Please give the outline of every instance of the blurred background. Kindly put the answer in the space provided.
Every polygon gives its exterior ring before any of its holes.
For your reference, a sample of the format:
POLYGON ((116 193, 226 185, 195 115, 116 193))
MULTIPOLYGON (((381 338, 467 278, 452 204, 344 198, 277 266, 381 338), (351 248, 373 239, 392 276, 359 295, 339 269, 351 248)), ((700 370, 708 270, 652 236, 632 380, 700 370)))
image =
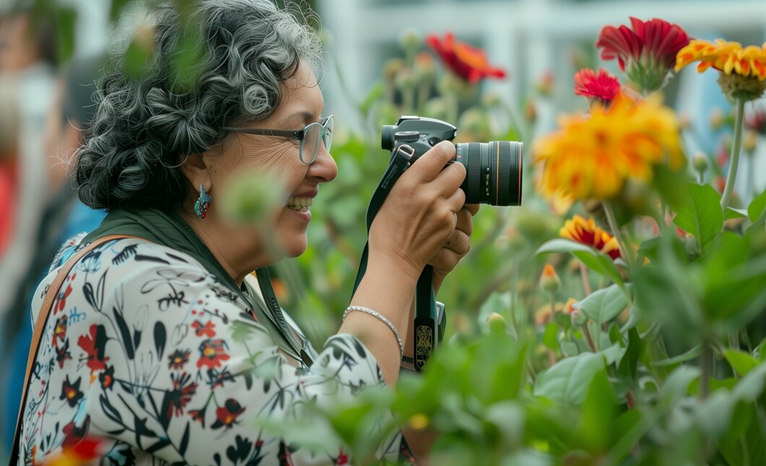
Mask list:
MULTIPOLYGON (((321 78, 327 113, 335 114, 337 133, 333 151, 339 166, 339 179, 322 191, 310 230, 310 249, 299 259, 282 264, 275 274, 282 304, 298 318, 316 345, 333 332, 350 292, 365 237, 364 216, 367 202, 386 166, 388 154, 380 149, 380 125, 394 123, 400 114, 415 112, 442 119, 451 115, 437 97, 450 92, 461 93, 455 122, 462 140, 516 139, 525 142, 528 155, 535 137, 553 131, 559 114, 586 111, 588 102, 573 94, 573 74, 583 68, 604 68, 619 76, 616 62, 601 62, 593 43, 604 25, 628 24, 630 15, 645 20, 657 17, 682 26, 692 38, 711 39, 719 38, 760 45, 766 41, 766 2, 759 0, 568 1, 562 0, 314 0, 306 3, 317 12, 326 49, 326 62, 321 78), (424 43, 429 33, 440 37, 451 31, 458 40, 484 51, 489 63, 506 71, 504 79, 486 79, 464 89, 451 89, 440 80, 444 72, 437 55, 424 43), (408 89, 415 85, 401 69, 416 70, 416 59, 433 69, 414 102, 408 102, 408 89)), ((0 430, 3 442, 0 451, 6 451, 12 435, 31 328, 27 303, 61 243, 76 233, 92 229, 104 215, 80 205, 66 172, 93 110, 92 92, 107 49, 117 36, 122 38, 147 2, 117 0, 42 0, 18 2, 2 0, 0 30, 0 319, 3 331, 0 352, 0 398, 6 404, 0 430), (24 5, 18 13, 10 7, 24 5)), ((541 266, 532 256, 533 247, 556 235, 564 215, 534 194, 534 172, 526 159, 524 208, 482 208, 476 219, 473 251, 446 283, 439 298, 447 303, 450 320, 448 338, 456 338, 481 326, 503 291, 532 289, 541 266), (525 253, 513 242, 526 242, 525 253)), ((720 93, 714 72, 701 74, 686 68, 665 87, 665 101, 677 110, 683 126, 686 155, 702 153, 712 161, 726 155, 732 107, 720 93)), ((751 127, 751 149, 741 164, 737 187, 741 206, 766 187, 766 153, 756 141, 764 137, 751 127)), ((763 98, 745 109, 750 116, 764 110, 763 98)), ((530 320, 541 302, 528 303, 530 320)))

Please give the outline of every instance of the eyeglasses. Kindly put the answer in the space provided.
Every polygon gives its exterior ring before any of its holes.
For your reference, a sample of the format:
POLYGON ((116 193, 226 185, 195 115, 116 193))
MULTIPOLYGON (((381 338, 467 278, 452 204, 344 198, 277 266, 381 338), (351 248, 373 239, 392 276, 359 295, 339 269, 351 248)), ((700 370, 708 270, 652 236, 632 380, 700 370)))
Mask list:
POLYGON ((329 151, 331 146, 333 129, 333 116, 331 115, 317 122, 312 123, 300 130, 277 130, 254 128, 247 128, 225 127, 223 129, 229 131, 249 134, 280 137, 284 137, 300 141, 299 152, 299 157, 301 162, 306 165, 311 165, 316 159, 319 152, 320 144, 323 144, 326 150, 329 151))

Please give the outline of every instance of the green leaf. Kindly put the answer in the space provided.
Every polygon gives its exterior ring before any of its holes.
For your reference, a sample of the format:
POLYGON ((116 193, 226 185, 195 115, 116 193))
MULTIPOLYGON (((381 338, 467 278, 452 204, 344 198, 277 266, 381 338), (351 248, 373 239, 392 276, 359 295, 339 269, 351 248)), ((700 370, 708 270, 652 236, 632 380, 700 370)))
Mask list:
POLYGON ((687 232, 696 237, 702 246, 706 248, 721 230, 723 225, 723 214, 720 205, 720 196, 712 186, 693 183, 687 186, 691 202, 678 209, 674 223, 687 232))
POLYGON ((754 223, 762 217, 766 211, 766 191, 765 191, 752 200, 747 209, 747 213, 750 221, 754 223))
POLYGON ((536 255, 547 253, 570 253, 585 264, 588 268, 601 275, 608 277, 622 289, 624 285, 622 277, 610 257, 592 248, 576 242, 565 239, 554 239, 545 243, 539 247, 535 254, 536 255))
POLYGON ((591 319, 600 325, 611 320, 616 317, 629 305, 624 292, 616 285, 613 285, 608 288, 597 290, 583 300, 576 304, 575 307, 580 309, 591 319))
POLYGON ((583 353, 576 356, 565 358, 545 371, 538 374, 534 388, 534 395, 548 398, 559 404, 579 406, 585 401, 588 388, 594 376, 605 369, 605 361, 603 355, 591 353, 583 353))
POLYGON ((746 375, 759 364, 758 360, 749 354, 735 350, 728 349, 724 351, 724 356, 732 367, 740 377, 744 377, 746 375))
POLYGON ((732 208, 728 206, 724 216, 724 221, 735 219, 747 218, 747 213, 745 210, 732 208))
POLYGON ((635 382, 637 375, 637 366, 643 352, 646 344, 639 334, 635 327, 627 331, 628 343, 626 351, 619 363, 618 368, 619 373, 629 377, 635 382))
POLYGON ((608 446, 612 428, 617 414, 617 408, 615 392, 607 377, 605 369, 595 373, 589 386, 583 406, 581 419, 578 430, 587 446, 589 451, 595 454, 605 451, 608 446))
POLYGON ((766 364, 759 364, 754 368, 753 368, 737 383, 732 392, 732 395, 738 399, 744 401, 755 401, 763 394, 766 386, 766 364))
POLYGON ((699 378, 700 373, 699 368, 687 366, 681 366, 672 372, 665 381, 660 390, 660 396, 665 406, 670 407, 675 405, 688 394, 690 385, 699 378))
POLYGON ((759 345, 757 348, 756 353, 760 362, 765 362, 766 360, 766 339, 764 339, 759 345))
POLYGON ((543 342, 545 346, 552 350, 557 350, 559 345, 558 340, 559 326, 553 322, 549 322, 546 326, 543 337, 543 342))
POLYGON ((662 367, 666 366, 670 366, 682 363, 688 361, 697 357, 701 354, 701 347, 702 346, 698 345, 687 351, 682 354, 670 358, 650 363, 654 366, 662 367))

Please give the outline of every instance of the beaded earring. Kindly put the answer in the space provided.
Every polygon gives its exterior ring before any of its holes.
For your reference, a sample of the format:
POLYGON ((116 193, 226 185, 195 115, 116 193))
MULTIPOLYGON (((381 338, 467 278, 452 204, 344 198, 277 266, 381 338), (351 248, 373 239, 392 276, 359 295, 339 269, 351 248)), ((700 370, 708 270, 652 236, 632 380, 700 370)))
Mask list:
POLYGON ((199 219, 204 219, 208 210, 209 203, 212 201, 212 197, 205 191, 204 185, 200 185, 200 193, 199 197, 196 202, 194 208, 196 214, 199 219))

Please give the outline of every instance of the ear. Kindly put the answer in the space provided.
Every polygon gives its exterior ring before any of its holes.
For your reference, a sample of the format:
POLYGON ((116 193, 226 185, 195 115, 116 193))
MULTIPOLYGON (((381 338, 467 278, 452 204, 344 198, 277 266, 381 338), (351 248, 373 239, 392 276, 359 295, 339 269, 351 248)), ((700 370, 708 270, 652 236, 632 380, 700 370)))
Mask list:
POLYGON ((204 185, 207 192, 210 192, 212 188, 211 165, 212 159, 205 153, 200 153, 196 154, 190 154, 180 166, 181 171, 190 183, 194 192, 199 193, 200 189, 200 185, 204 185))

